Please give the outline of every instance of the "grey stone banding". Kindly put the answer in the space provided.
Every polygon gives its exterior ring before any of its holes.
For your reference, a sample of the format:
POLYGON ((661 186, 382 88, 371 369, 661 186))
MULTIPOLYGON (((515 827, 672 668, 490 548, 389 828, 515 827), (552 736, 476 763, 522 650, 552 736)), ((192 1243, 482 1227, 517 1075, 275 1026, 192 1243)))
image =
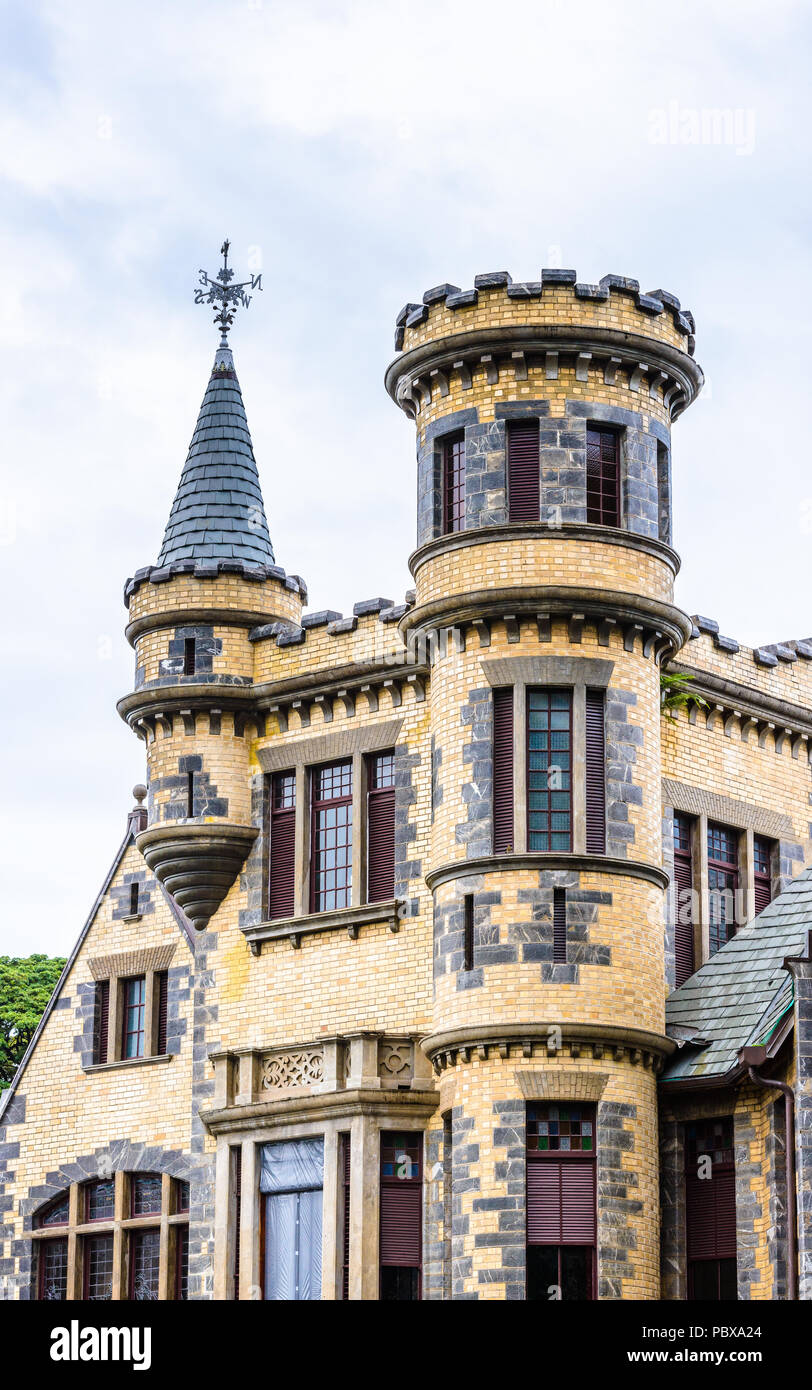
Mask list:
POLYGON ((668 311, 678 331, 691 341, 695 332, 695 321, 690 311, 683 310, 678 298, 666 290, 658 289, 642 294, 637 280, 612 274, 604 275, 598 284, 578 282, 575 269, 542 269, 539 281, 514 283, 508 272, 491 272, 475 276, 473 290, 463 291, 450 284, 439 285, 425 292, 420 305, 407 304, 398 314, 396 322, 395 349, 401 352, 404 340, 404 329, 426 321, 429 306, 442 301, 452 310, 477 304, 479 290, 504 288, 511 298, 541 297, 545 287, 572 285, 576 298, 608 302, 613 292, 631 296, 638 308, 654 317, 668 311))

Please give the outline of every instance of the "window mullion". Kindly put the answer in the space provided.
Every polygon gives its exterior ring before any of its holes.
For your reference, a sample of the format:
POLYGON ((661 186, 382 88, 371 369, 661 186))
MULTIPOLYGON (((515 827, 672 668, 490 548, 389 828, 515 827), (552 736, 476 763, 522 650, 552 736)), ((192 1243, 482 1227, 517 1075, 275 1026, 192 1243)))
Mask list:
POLYGON ((172 1177, 167 1173, 162 1173, 159 1257, 158 1293, 159 1301, 166 1301, 174 1296, 174 1258, 176 1242, 174 1228, 170 1227, 169 1216, 172 1194, 172 1177))
POLYGON ((129 1185, 126 1173, 118 1170, 114 1176, 114 1215, 113 1240, 112 1301, 126 1300, 128 1295, 126 1235, 123 1224, 129 1213, 129 1185))

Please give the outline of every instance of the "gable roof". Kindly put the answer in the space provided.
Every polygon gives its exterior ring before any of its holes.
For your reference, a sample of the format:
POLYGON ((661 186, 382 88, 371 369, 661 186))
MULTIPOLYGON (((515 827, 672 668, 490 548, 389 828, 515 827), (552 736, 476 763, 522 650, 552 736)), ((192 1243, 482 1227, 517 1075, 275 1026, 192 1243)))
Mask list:
POLYGON ((661 1080, 721 1077, 736 1067, 739 1048, 767 1041, 793 1003, 792 979, 782 965, 785 957, 805 954, 807 934, 812 926, 812 867, 800 873, 758 917, 741 929, 687 981, 669 996, 666 1005, 666 1026, 670 1036, 708 1040, 702 1048, 687 1042, 667 1062, 661 1080))
POLYGON ((238 561, 274 565, 274 558, 244 404, 230 348, 219 347, 167 524, 158 567, 181 561, 212 560, 238 561))
MULTIPOLYGON (((116 853, 87 919, 69 956, 53 992, 9 1087, 0 1094, 0 1123, 18 1086, 19 1082, 61 994, 63 988, 114 878, 130 845, 135 843, 135 833, 132 817, 129 817, 125 836, 116 853)), ((163 887, 155 881, 170 907, 180 930, 185 937, 190 950, 194 952, 194 931, 183 913, 163 887)))

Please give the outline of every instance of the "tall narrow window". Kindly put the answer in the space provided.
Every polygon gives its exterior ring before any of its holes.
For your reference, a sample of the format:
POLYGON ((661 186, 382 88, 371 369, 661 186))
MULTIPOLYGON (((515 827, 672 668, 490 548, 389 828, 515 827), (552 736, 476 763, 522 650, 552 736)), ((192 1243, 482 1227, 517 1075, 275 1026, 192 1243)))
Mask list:
POLYGON ((124 981, 123 1040, 122 1055, 125 1060, 145 1056, 145 1025, 146 979, 142 976, 124 981))
POLYGON ((349 906, 351 901, 352 857, 352 762, 348 761, 331 764, 315 770, 313 774, 311 900, 312 911, 328 911, 349 906))
POLYGON ((136 916, 139 912, 139 885, 137 881, 130 884, 130 896, 129 915, 136 916))
POLYGON ((159 1296, 159 1267, 160 1233, 158 1229, 131 1232, 130 1238, 130 1299, 136 1301, 157 1301, 159 1296))
POLYGON ((588 853, 604 854, 606 850, 605 748, 605 699, 603 690, 587 689, 585 695, 585 740, 586 848, 588 853))
POLYGON ((185 637, 183 640, 183 672, 184 676, 194 676, 197 663, 197 657, 196 646, 194 637, 185 637))
POLYGON ((736 933, 736 895, 739 883, 738 860, 738 832, 725 826, 709 823, 707 834, 708 875, 709 897, 709 934, 710 954, 714 954, 736 933))
POLYGON ((532 852, 570 852, 572 848, 572 699, 570 691, 549 689, 529 690, 527 694, 528 802, 528 849, 532 852))
POLYGON ((468 972, 474 968, 474 894, 465 894, 463 900, 463 969, 468 972))
POLYGON ((368 763, 367 827, 367 901, 371 903, 390 900, 394 897, 395 804, 395 761, 393 751, 371 756, 368 763))
POLYGON ((688 1296, 690 1300, 733 1301, 737 1300, 736 1261, 736 1215, 733 1122, 730 1117, 689 1123, 685 1127, 685 1160, 686 1226, 688 1269, 688 1296))
POLYGON ((754 836, 754 877, 755 899, 755 914, 759 915, 772 899, 772 843, 763 836, 754 836))
POLYGON ((596 1231, 595 1110, 592 1105, 555 1103, 529 1105, 527 1120, 527 1300, 587 1300, 594 1299, 596 1231))
POLYGON ((102 1064, 108 1061, 109 1009, 109 1002, 110 980, 96 981, 95 988, 94 1011, 93 1060, 94 1064, 102 1064))
POLYGON ((274 1301, 311 1301, 321 1299, 322 1202, 323 1174, 323 1138, 309 1138, 265 1144, 261 1150, 260 1190, 264 1201, 265 1265, 264 1299, 274 1301))
POLYGON ((674 903, 675 981, 677 988, 694 973, 694 940, 692 833, 693 824, 689 816, 675 811, 673 821, 674 855, 674 903))
POLYGON ((112 1299, 113 1259, 113 1234, 88 1237, 84 1239, 83 1255, 84 1277, 84 1290, 83 1294, 85 1301, 108 1301, 112 1299))
POLYGON ((514 696, 513 687, 500 687, 493 690, 493 853, 500 854, 511 852, 514 847, 514 696))
POLYGON ((538 419, 511 422, 507 428, 507 471, 509 522, 540 521, 540 460, 538 419))
POLYGON ((38 1247, 38 1296, 40 1300, 51 1301, 63 1301, 67 1299, 68 1257, 68 1239, 66 1237, 42 1241, 38 1247))
POLYGON ((443 447, 443 533, 448 534, 463 530, 465 525, 465 443, 464 434, 459 434, 445 441, 443 447))
POLYGON ((587 431, 587 519, 589 523, 616 527, 620 526, 619 443, 619 436, 615 431, 590 427, 587 431))
POLYGON ((382 1133, 380 1137, 381 1151, 380 1228, 380 1296, 382 1301, 412 1301, 420 1299, 421 1264, 422 1190, 422 1135, 418 1133, 382 1133))
POLYGON ((567 957, 566 890, 562 888, 554 888, 553 893, 553 963, 566 963, 567 957))
POLYGON ((195 813, 194 808, 195 775, 192 770, 187 773, 187 809, 186 813, 188 818, 193 818, 195 813))
POLYGON ((269 917, 273 919, 293 916, 295 907, 295 829, 296 807, 296 779, 293 771, 274 774, 271 785, 269 917))
POLYGON ((351 1137, 349 1133, 342 1133, 341 1138, 341 1162, 343 1206, 342 1219, 342 1300, 349 1300, 350 1233, 350 1186, 351 1164, 351 1137))
POLYGON ((160 970, 156 974, 157 1011, 156 1030, 156 1051, 159 1056, 167 1056, 167 1021, 168 1005, 170 1005, 170 975, 167 970, 160 970))

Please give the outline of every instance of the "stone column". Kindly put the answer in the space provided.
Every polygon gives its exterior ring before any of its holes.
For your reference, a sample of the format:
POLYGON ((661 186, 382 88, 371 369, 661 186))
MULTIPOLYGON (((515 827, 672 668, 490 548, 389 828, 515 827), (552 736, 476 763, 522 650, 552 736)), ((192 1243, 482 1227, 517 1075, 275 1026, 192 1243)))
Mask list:
POLYGON ((353 1117, 351 1132, 350 1185, 350 1243, 349 1300, 377 1300, 379 1296, 379 1197, 380 1185, 379 1130, 377 1122, 366 1115, 353 1117))

